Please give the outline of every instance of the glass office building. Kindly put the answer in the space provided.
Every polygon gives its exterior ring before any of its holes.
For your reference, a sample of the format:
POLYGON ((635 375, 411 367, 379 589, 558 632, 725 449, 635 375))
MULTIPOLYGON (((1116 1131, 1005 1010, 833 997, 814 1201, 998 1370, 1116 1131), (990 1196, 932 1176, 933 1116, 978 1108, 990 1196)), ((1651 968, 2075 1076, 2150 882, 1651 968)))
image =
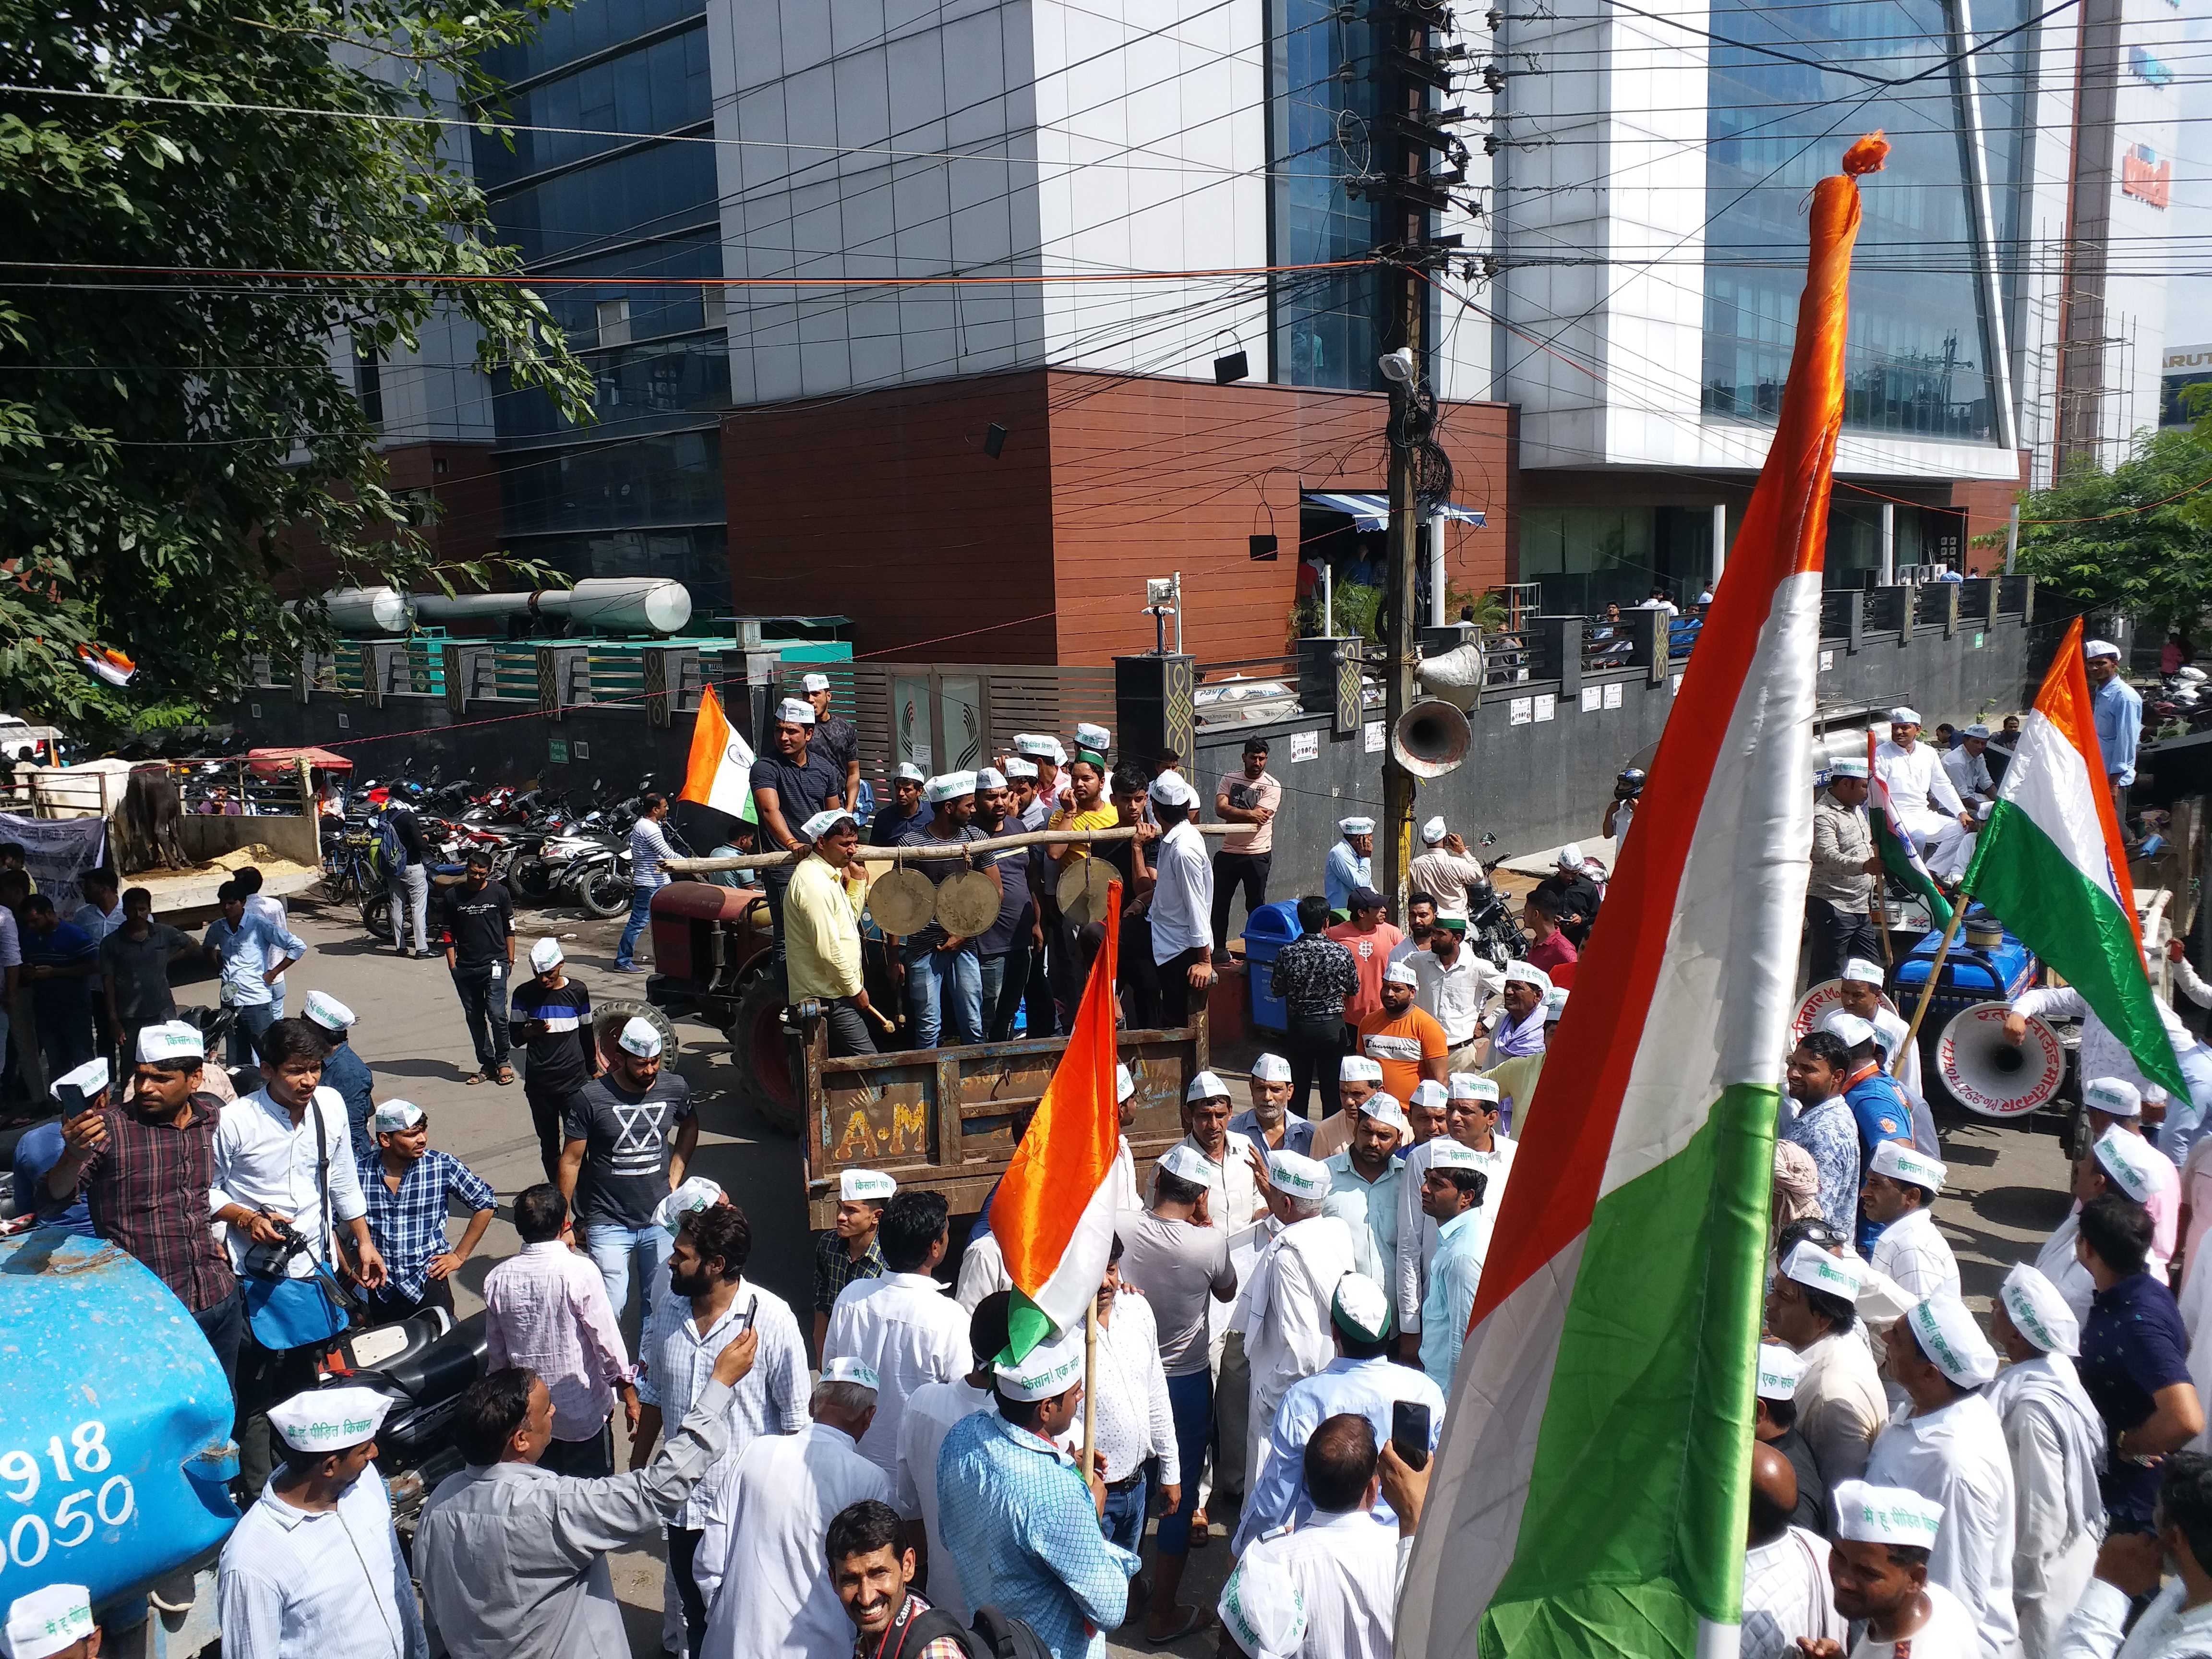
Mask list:
MULTIPOLYGON (((1711 51, 1702 412, 1710 419, 1771 422, 1786 379, 1802 285, 1805 198, 1820 177, 1837 171, 1842 150, 1861 132, 1884 128, 1892 147, 1886 170, 1862 180, 1863 218, 1854 264, 1846 376, 1845 429, 1901 439, 1993 444, 2004 441, 1997 343, 2019 335, 2021 218, 2028 175, 2033 29, 1976 57, 1978 88, 1969 83, 1969 62, 1950 62, 1969 41, 1955 27, 1966 7, 1941 0, 1856 0, 1766 9, 1742 0, 1716 0, 1711 28, 1722 43, 1711 51), (1977 151, 1989 197, 1990 248, 1985 249, 1975 200, 1977 151), (1995 258, 2002 321, 1990 313, 1988 260, 1995 258), (1876 88, 1870 82, 1925 72, 1926 81, 1876 88)), ((2026 20, 2022 0, 1998 0, 1972 9, 1973 40, 1984 40, 2026 20)))
POLYGON ((532 274, 602 280, 543 288, 549 306, 593 374, 596 422, 564 421, 541 391, 501 386, 495 402, 506 547, 518 556, 541 560, 574 576, 639 574, 681 579, 701 605, 726 604, 730 587, 718 417, 731 402, 720 290, 699 281, 723 274, 704 0, 583 0, 572 10, 550 12, 534 40, 493 54, 488 65, 508 84, 504 112, 516 125, 473 136, 473 164, 499 233, 520 248, 532 274))

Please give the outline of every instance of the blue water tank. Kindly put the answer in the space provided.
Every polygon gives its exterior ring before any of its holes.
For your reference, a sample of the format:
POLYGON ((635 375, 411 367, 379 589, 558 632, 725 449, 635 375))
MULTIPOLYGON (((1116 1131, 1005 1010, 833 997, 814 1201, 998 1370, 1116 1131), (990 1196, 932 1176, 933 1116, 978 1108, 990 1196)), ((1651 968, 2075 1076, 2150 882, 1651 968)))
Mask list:
POLYGON ((1253 1025, 1278 1032, 1288 1030, 1287 1006, 1269 992, 1270 968, 1283 946, 1300 936, 1296 900, 1267 903, 1249 915, 1243 934, 1250 991, 1251 1017, 1253 1025))
MULTIPOLYGON (((1922 1028, 1923 1043, 1939 1036, 1946 1024, 1966 1007, 1980 1002, 2012 1000, 2032 987, 2038 965, 2035 956, 2014 936, 2006 931, 1995 945, 1976 945, 1967 936, 1978 923, 1995 926, 1996 919, 1980 905, 1973 905, 1944 963, 1941 981, 1935 988, 1933 1005, 1922 1028)), ((1942 937, 1942 929, 1929 931, 1897 969, 1896 1001, 1900 1013, 1910 1021, 1921 998, 1942 937)))
POLYGON ((0 1242, 0 1606, 50 1583, 87 1585, 95 1608, 144 1589, 219 1545, 239 1519, 225 1486, 237 1468, 232 1392, 210 1348, 185 1306, 150 1270, 115 1245, 48 1228, 0 1242))

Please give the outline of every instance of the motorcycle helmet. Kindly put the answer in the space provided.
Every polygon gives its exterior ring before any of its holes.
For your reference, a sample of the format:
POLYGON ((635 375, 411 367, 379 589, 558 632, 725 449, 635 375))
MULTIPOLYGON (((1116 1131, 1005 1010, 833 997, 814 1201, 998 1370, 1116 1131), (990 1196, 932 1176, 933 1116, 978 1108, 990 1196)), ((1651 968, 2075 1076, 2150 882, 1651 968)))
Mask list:
POLYGON ((1626 787, 1631 795, 1640 795, 1647 780, 1647 775, 1644 768, 1631 767, 1622 770, 1618 775, 1618 781, 1626 787))

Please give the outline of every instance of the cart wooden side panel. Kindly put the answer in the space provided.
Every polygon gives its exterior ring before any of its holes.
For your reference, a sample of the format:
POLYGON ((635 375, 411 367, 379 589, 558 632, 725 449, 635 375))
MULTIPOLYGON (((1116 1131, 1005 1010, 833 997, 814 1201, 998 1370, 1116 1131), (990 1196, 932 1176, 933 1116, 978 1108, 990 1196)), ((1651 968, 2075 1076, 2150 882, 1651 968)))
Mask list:
MULTIPOLYGON (((848 1166, 881 1170, 901 1184, 942 1193, 954 1214, 975 1213, 1007 1165, 1066 1045, 1064 1038, 1032 1039, 831 1059, 828 1057, 825 1024, 809 1019, 804 1038, 805 1127, 802 1138, 811 1227, 826 1230, 834 1219, 839 1176, 848 1166)), ((1182 1137, 1181 1105, 1188 1080, 1208 1065, 1207 1033, 1202 1017, 1188 1027, 1168 1030, 1122 1030, 1119 1053, 1137 1082, 1133 1120, 1126 1130, 1143 1186, 1154 1160, 1182 1137)))

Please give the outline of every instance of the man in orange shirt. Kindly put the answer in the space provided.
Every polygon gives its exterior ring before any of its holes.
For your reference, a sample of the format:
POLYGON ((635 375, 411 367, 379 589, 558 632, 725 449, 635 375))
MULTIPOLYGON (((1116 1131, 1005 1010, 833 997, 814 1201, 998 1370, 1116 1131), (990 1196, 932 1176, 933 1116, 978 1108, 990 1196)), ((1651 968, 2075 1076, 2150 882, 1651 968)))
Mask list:
POLYGON ((1371 888, 1356 888, 1349 899, 1351 919, 1327 928, 1325 936, 1345 945, 1354 957, 1358 982, 1357 994, 1345 1003, 1345 1022, 1356 1034, 1364 1018, 1382 1007, 1382 987, 1388 958, 1403 938, 1399 929, 1382 919, 1385 906, 1382 896, 1371 888))
POLYGON ((1418 1084, 1425 1079, 1443 1080, 1450 1047, 1443 1027, 1432 1016, 1414 1006, 1416 976, 1409 961, 1388 965, 1381 988, 1382 1007, 1359 1022, 1356 1052, 1381 1066, 1383 1091, 1402 1100, 1411 1098, 1418 1084))

